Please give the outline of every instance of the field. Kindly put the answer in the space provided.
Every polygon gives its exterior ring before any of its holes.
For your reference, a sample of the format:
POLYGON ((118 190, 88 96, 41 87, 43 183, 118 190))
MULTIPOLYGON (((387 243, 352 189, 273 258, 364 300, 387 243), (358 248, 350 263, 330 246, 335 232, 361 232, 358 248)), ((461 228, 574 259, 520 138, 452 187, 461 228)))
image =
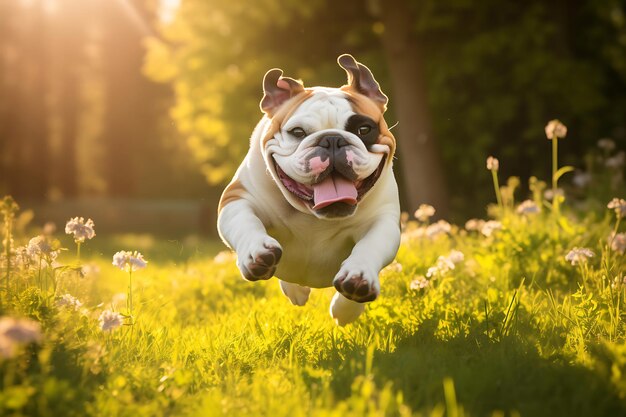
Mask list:
POLYGON ((233 256, 218 243, 191 238, 178 241, 161 240, 149 235, 94 236, 77 247, 73 238, 60 231, 31 239, 43 231, 27 227, 28 214, 21 214, 10 198, 3 200, 4 244, 0 330, 0 415, 9 416, 528 416, 626 416, 625 264, 626 235, 619 233, 621 217, 626 211, 626 200, 601 200, 587 194, 550 201, 543 196, 545 184, 531 179, 531 199, 521 204, 513 200, 517 179, 498 189, 498 204, 489 207, 490 221, 473 221, 457 226, 441 221, 405 221, 401 248, 395 262, 381 272, 382 294, 358 321, 345 327, 335 326, 327 311, 334 289, 316 290, 305 307, 293 307, 281 293, 276 279, 252 284, 241 279, 233 256), (140 251, 148 263, 144 266, 138 254, 118 255, 113 266, 113 255, 120 250, 140 251))

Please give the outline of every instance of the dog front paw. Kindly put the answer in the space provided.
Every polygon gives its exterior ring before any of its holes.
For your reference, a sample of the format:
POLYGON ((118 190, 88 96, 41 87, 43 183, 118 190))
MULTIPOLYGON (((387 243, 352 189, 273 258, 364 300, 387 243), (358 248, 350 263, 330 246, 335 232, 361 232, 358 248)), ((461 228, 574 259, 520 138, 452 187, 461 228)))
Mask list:
POLYGON ((282 255, 282 249, 279 243, 273 238, 266 236, 266 237, 250 244, 248 248, 241 254, 238 253, 238 258, 237 265, 242 275, 246 280, 250 281, 267 280, 273 277, 282 255))
POLYGON ((374 301, 378 296, 380 292, 380 285, 378 279, 378 274, 361 267, 345 262, 338 273, 333 280, 333 284, 338 292, 348 299, 357 302, 362 303, 374 301))

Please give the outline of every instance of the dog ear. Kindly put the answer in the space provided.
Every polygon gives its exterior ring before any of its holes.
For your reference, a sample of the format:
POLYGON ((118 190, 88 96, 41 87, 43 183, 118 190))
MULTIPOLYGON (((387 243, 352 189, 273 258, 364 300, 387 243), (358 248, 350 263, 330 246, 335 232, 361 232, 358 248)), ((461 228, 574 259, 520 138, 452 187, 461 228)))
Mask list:
POLYGON ((273 115, 280 105, 292 97, 304 91, 304 87, 302 83, 294 79, 287 77, 282 77, 283 71, 276 68, 268 71, 264 76, 263 83, 264 96, 260 104, 261 109, 269 116, 273 115))
POLYGON ((386 108, 386 105, 388 101, 388 97, 381 91, 380 86, 369 69, 364 65, 358 62, 349 54, 343 54, 337 58, 338 65, 346 71, 348 78, 348 82, 347 87, 353 89, 357 92, 366 96, 376 103, 380 107, 383 112, 386 108))

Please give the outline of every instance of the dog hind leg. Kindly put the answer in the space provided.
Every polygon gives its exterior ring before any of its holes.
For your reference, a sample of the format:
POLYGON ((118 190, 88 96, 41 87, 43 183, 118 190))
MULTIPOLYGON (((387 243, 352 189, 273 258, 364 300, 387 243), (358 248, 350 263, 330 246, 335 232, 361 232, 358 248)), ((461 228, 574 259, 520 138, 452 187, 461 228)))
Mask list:
POLYGON ((311 290, 309 287, 304 286, 279 280, 281 290, 285 296, 287 296, 293 305, 304 306, 308 300, 311 290))
POLYGON ((332 299, 330 306, 330 314, 337 325, 344 326, 356 320, 365 310, 365 304, 353 301, 345 297, 341 293, 337 292, 332 299))

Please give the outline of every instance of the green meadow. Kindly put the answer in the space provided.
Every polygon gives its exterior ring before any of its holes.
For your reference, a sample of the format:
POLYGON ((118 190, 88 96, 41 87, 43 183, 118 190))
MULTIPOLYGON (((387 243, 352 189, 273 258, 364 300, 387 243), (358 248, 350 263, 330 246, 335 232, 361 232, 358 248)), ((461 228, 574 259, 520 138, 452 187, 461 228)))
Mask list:
MULTIPOLYGON (((474 219, 460 225, 430 219, 433 210, 425 206, 412 216, 404 215, 402 243, 396 260, 381 272, 382 294, 355 323, 340 328, 330 318, 327 307, 335 289, 314 290, 306 307, 294 307, 281 293, 276 279, 254 283, 243 281, 235 265, 235 257, 218 242, 192 238, 167 240, 148 235, 89 236, 78 246, 77 237, 98 227, 72 219, 69 233, 29 227, 28 217, 9 196, 2 201, 3 233, 0 321, 0 416, 476 416, 626 416, 625 269, 626 234, 621 233, 626 200, 594 197, 611 172, 597 173, 587 192, 566 187, 565 193, 532 177, 525 192, 516 177, 499 186, 497 161, 490 160, 497 202, 487 208, 486 220, 474 219), (530 197, 522 203, 515 195, 530 197)), ((553 187, 571 169, 553 167, 553 187)))

